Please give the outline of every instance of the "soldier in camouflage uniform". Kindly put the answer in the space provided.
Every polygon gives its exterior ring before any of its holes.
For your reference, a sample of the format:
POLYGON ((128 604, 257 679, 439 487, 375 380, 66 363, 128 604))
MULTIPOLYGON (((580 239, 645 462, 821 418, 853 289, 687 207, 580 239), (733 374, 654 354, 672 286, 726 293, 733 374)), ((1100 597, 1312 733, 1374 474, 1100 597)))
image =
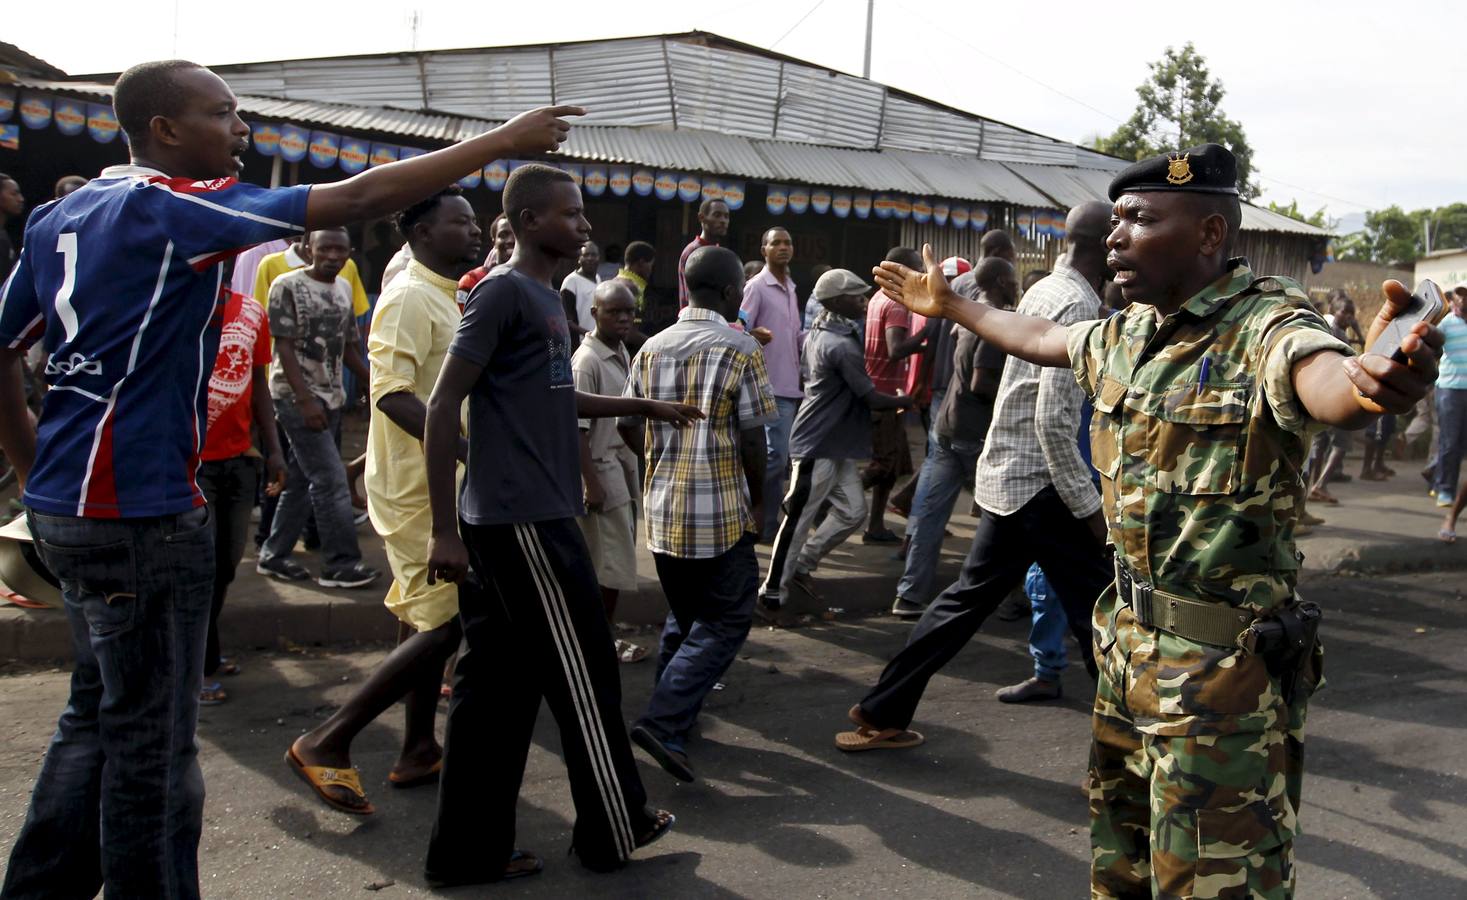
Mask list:
MULTIPOLYGON (((1096 658, 1100 664, 1088 784, 1092 825, 1092 897, 1290 898, 1294 884, 1292 847, 1299 809, 1306 705, 1322 674, 1320 648, 1288 658, 1261 650, 1252 637, 1300 612, 1294 590, 1299 564, 1292 537, 1306 490, 1302 471, 1311 433, 1322 425, 1359 429, 1371 420, 1369 401, 1396 413, 1408 409, 1435 380, 1441 333, 1422 323, 1402 343, 1409 366, 1375 354, 1360 357, 1332 335, 1296 282, 1256 275, 1230 251, 1240 218, 1234 158, 1221 146, 1207 145, 1139 162, 1118 175, 1109 188, 1115 207, 1109 261, 1129 308, 1107 320, 1068 326, 956 302, 929 257, 926 275, 888 263, 876 273, 882 288, 918 313, 950 316, 1008 352, 1044 365, 1070 365, 1095 406, 1092 443, 1118 575, 1095 608, 1096 658)), ((1409 295, 1395 283, 1371 334, 1372 341, 1409 295)))

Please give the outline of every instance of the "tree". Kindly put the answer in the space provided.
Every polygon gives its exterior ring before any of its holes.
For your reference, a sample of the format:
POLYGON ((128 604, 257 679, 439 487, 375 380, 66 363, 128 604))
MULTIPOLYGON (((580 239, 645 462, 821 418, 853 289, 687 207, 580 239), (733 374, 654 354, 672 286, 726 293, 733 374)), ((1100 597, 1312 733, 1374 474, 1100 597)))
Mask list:
POLYGON ((1259 195, 1252 164, 1252 152, 1240 123, 1227 118, 1219 108, 1225 92, 1221 82, 1212 78, 1204 59, 1189 41, 1179 52, 1168 46, 1162 59, 1150 64, 1151 78, 1137 88, 1138 105, 1131 118, 1112 134, 1095 141, 1095 150, 1116 156, 1138 160, 1161 153, 1212 142, 1228 147, 1237 159, 1240 193, 1246 201, 1259 195))
POLYGON ((1305 215, 1299 208, 1297 199, 1293 199, 1287 206, 1270 201, 1266 206, 1269 210, 1317 227, 1332 230, 1338 223, 1327 216, 1326 208, 1322 207, 1311 215, 1305 215))
POLYGON ((1459 202, 1442 207, 1405 212, 1398 206, 1367 212, 1362 234, 1338 248, 1342 259, 1388 264, 1408 264, 1427 253, 1426 230, 1430 230, 1431 237, 1430 250, 1437 250, 1467 247, 1467 204, 1459 202))

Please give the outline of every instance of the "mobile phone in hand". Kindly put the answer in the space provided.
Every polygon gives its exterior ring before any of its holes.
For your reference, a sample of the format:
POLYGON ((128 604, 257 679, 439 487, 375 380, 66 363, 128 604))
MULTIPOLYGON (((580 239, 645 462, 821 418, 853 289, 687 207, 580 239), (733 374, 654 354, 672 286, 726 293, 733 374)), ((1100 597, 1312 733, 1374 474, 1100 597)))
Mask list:
POLYGON ((1407 357, 1400 344, 1417 323, 1424 321, 1436 326, 1446 313, 1446 304, 1440 288, 1430 279, 1424 279, 1418 286, 1405 310, 1398 311, 1390 322, 1383 330, 1369 350, 1370 353, 1389 356, 1394 361, 1401 364, 1407 364, 1407 357))

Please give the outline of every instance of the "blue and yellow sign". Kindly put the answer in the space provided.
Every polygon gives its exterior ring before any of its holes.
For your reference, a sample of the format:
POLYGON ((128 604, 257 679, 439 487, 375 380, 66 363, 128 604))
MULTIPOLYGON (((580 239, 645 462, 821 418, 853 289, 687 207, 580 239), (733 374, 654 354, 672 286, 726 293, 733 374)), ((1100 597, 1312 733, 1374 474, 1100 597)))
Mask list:
POLYGON ((789 190, 785 185, 768 185, 766 200, 766 208, 769 213, 775 215, 783 214, 788 205, 789 190))
POLYGON ((588 196, 599 197, 604 194, 609 184, 609 177, 605 166, 587 166, 584 170, 582 188, 588 196))
POLYGON ((804 214, 809 207, 810 201, 810 193, 808 187, 796 186, 790 189, 788 197, 788 206, 791 212, 795 214, 804 214))
POLYGON ((54 118, 58 131, 67 136, 74 136, 79 134, 86 128, 87 120, 84 104, 80 101, 68 99, 58 99, 55 105, 54 118))
POLYGON ((654 183, 654 191, 657 198, 666 201, 670 200, 677 196, 679 179, 675 173, 667 172, 659 172, 654 183))
POLYGON ((93 139, 100 143, 109 143, 118 137, 121 129, 112 106, 105 104, 87 104, 87 126, 88 132, 93 139))
POLYGON ((274 156, 278 152, 281 135, 281 129, 278 125, 266 123, 252 123, 251 128, 253 145, 256 151, 265 156, 274 156))
POLYGON ((678 180, 678 198, 684 202, 693 202, 699 199, 701 192, 701 181, 699 176, 689 173, 685 173, 678 180))
POLYGON ((858 219, 867 219, 871 215, 873 207, 873 200, 870 194, 861 193, 853 196, 852 201, 852 210, 858 219))
POLYGON ((40 129, 47 127, 50 123, 52 115, 52 100, 50 96, 29 91, 25 91, 20 94, 20 114, 22 122, 27 128, 40 129))
POLYGON ((949 219, 953 227, 960 230, 968 227, 970 222, 970 211, 967 206, 954 204, 951 208, 949 219))
POLYGON ((737 211, 745 204, 745 181, 727 181, 722 183, 723 193, 723 200, 731 211, 737 211))
POLYGON ((850 193, 834 193, 831 202, 831 209, 835 216, 842 219, 849 217, 852 209, 852 198, 850 193))
POLYGON ((395 145, 379 143, 373 143, 371 149, 369 160, 369 166, 376 166, 389 164, 398 160, 401 154, 401 149, 395 145))
POLYGON ((613 196, 624 197, 628 195, 632 188, 632 176, 630 167, 622 166, 616 166, 609 169, 608 186, 613 196))
POLYGON ((308 154, 311 164, 318 168, 324 169, 333 167, 337 162, 341 147, 341 139, 338 135, 321 131, 316 131, 311 134, 308 150, 308 154))
POLYGON ((486 186, 491 190, 497 192, 503 189, 509 173, 508 161, 503 160, 495 160, 483 168, 483 179, 486 186))
POLYGON ((345 171, 351 174, 359 173, 366 168, 370 159, 370 144, 363 139, 349 138, 340 142, 338 158, 340 167, 345 171))
POLYGON ((278 144, 279 155, 287 162, 298 162, 304 158, 309 148, 309 133, 306 129, 290 124, 281 126, 281 132, 278 144))
POLYGON ((12 117, 14 113, 16 105, 16 90, 12 87, 8 87, 0 86, 0 122, 8 122, 12 117))
POLYGON ((647 169, 636 169, 632 175, 632 187, 638 196, 650 196, 654 190, 656 177, 652 171, 647 169))
POLYGON ((814 189, 810 196, 810 204, 813 211, 818 214, 825 214, 829 211, 832 201, 832 196, 831 192, 825 189, 814 189))

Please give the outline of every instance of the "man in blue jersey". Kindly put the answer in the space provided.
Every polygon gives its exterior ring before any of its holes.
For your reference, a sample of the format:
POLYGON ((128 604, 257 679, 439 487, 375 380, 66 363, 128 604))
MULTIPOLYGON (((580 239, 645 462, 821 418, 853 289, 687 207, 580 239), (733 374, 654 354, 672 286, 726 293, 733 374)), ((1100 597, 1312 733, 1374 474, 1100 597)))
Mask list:
POLYGON ((379 216, 408 205, 496 158, 555 149, 569 128, 558 116, 582 112, 570 107, 538 109, 466 142, 330 184, 266 190, 237 180, 250 132, 226 83, 205 68, 181 60, 139 64, 120 76, 113 91, 117 118, 130 139, 131 165, 111 167, 80 189, 31 213, 19 262, 0 292, 0 446, 19 472, 39 553, 61 580, 76 658, 70 699, 51 741, 0 892, 6 898, 77 895, 198 897, 197 848, 201 830, 203 787, 194 735, 213 574, 211 522, 195 479, 206 416, 206 386, 218 346, 224 260, 256 243, 379 216), (50 357, 45 374, 52 390, 36 428, 25 414, 20 364, 27 346, 39 339, 50 357))

